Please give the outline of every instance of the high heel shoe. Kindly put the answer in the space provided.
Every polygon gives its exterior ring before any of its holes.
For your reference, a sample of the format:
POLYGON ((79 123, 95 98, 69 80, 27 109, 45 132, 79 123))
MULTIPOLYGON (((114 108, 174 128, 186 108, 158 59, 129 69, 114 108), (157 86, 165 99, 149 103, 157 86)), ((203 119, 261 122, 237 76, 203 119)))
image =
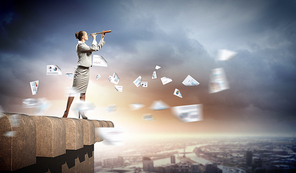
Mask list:
POLYGON ((84 112, 80 111, 79 112, 79 119, 81 115, 82 119, 88 119, 84 114, 84 112))

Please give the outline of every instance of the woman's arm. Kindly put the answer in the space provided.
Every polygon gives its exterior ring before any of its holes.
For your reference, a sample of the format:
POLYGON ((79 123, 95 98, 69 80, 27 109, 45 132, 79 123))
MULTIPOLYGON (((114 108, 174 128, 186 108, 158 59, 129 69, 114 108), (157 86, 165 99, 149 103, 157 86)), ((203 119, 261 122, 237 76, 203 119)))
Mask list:
POLYGON ((93 38, 92 46, 88 46, 85 44, 78 44, 78 51, 83 52, 90 52, 97 51, 101 49, 105 43, 104 39, 105 33, 104 34, 103 33, 100 41, 98 45, 97 46, 96 35, 92 34, 93 38))

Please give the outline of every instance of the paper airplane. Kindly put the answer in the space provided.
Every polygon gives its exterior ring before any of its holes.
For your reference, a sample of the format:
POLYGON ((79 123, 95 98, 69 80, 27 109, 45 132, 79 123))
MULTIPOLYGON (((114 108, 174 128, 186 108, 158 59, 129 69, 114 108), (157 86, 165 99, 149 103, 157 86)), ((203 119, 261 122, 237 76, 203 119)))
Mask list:
POLYGON ((148 82, 144 81, 142 82, 141 83, 141 87, 148 87, 148 82))
POLYGON ((97 74, 96 77, 97 81, 101 76, 100 74, 97 74))
POLYGON ((172 82, 172 79, 171 79, 167 77, 162 77, 161 80, 163 85, 167 84, 168 83, 172 82))
POLYGON ((7 137, 15 137, 16 135, 16 131, 8 131, 3 134, 3 135, 7 137))
POLYGON ((203 120, 202 109, 202 105, 200 104, 194 104, 194 105, 176 106, 171 108, 172 111, 174 115, 175 116, 181 121, 186 122, 190 122, 199 121, 203 120))
POLYGON ((150 109, 155 110, 164 110, 169 108, 169 106, 160 100, 158 101, 154 101, 150 107, 150 109))
POLYGON ((141 81, 142 79, 140 75, 135 81, 132 82, 138 87, 141 85, 141 81))
POLYGON ((219 92, 224 90, 229 89, 229 85, 224 72, 223 68, 217 68, 212 70, 212 73, 210 77, 209 92, 210 93, 214 93, 219 92))
POLYGON ((156 79, 157 77, 156 71, 153 71, 152 78, 152 79, 156 79))
POLYGON ((133 103, 135 104, 131 104, 129 105, 131 110, 137 110, 145 106, 145 105, 138 103, 133 103))
POLYGON ((156 65, 155 69, 157 70, 161 68, 160 66, 156 65))
POLYGON ((121 86, 115 85, 115 89, 120 92, 122 92, 123 88, 123 86, 121 86))
POLYGON ((154 121, 155 120, 151 114, 144 114, 143 117, 144 120, 150 121, 154 121))
POLYGON ((175 87, 174 95, 178 96, 178 97, 182 98, 181 92, 176 88, 175 87))
POLYGON ((74 73, 68 73, 64 74, 69 78, 72 79, 74 75, 72 74, 74 73))
POLYGON ((30 82, 31 92, 32 90, 32 95, 36 95, 39 87, 39 80, 34 81, 30 82))
POLYGON ((93 64, 91 65, 96 66, 107 67, 107 62, 102 56, 98 55, 93 55, 93 64))
POLYGON ((122 145, 123 143, 123 130, 120 128, 115 128, 103 127, 102 127, 94 129, 96 130, 96 134, 99 134, 100 139, 103 139, 103 143, 107 145, 122 145))
POLYGON ((117 74, 115 72, 113 75, 108 77, 108 78, 111 83, 118 84, 119 82, 119 78, 117 74))
POLYGON ((49 75, 62 75, 61 69, 56 65, 47 65, 47 70, 46 74, 49 75))
POLYGON ((238 53, 228 50, 224 49, 220 49, 222 50, 219 50, 217 57, 217 60, 224 61, 228 60, 236 56, 237 54, 238 53))
POLYGON ((186 86, 196 86, 200 84, 200 83, 196 81, 196 80, 189 75, 184 79, 185 80, 181 83, 184 84, 186 86))

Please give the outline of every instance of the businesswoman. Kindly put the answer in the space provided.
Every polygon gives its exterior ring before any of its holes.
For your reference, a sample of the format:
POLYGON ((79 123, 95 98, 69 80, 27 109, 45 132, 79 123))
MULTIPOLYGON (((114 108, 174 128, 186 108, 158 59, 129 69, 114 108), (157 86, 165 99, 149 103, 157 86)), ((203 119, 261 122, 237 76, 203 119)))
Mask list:
MULTIPOLYGON (((92 52, 100 50, 105 43, 104 39, 105 35, 105 33, 103 33, 100 41, 98 45, 96 39, 96 34, 92 34, 93 41, 91 46, 86 45, 85 43, 88 39, 88 34, 84 31, 80 31, 75 33, 75 37, 79 40, 76 49, 78 57, 77 67, 74 74, 73 83, 72 87, 77 91, 80 93, 80 100, 85 101, 85 96, 88 85, 89 79, 89 72, 91 65, 91 58, 92 52)), ((68 98, 67 103, 66 109, 64 113, 63 118, 67 117, 69 113, 69 110, 74 99, 74 97, 70 95, 68 98)), ((79 118, 81 114, 83 119, 87 119, 83 112, 79 111, 79 118)))

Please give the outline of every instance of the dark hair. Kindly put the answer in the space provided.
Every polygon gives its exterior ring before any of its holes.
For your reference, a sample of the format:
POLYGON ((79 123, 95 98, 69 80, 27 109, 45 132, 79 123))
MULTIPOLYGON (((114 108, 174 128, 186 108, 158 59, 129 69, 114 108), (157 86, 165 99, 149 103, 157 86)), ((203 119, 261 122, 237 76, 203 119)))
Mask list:
POLYGON ((84 35, 84 32, 86 31, 78 31, 80 32, 76 32, 75 35, 76 39, 81 40, 83 35, 84 35))

